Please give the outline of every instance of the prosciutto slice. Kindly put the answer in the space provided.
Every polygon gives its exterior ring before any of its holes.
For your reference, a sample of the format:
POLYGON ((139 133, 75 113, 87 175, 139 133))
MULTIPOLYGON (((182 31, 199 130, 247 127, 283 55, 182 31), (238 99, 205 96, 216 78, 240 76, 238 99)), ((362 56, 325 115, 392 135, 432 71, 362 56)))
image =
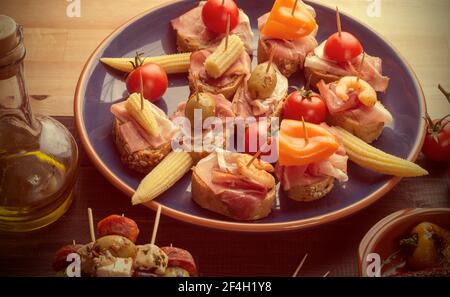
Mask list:
POLYGON ((335 135, 338 138, 340 145, 338 150, 326 160, 303 166, 277 166, 277 170, 276 170, 278 178, 281 182, 282 187, 286 191, 296 186, 307 186, 321 181, 325 178, 330 177, 336 178, 339 182, 345 182, 348 180, 347 171, 347 165, 348 157, 346 154, 342 141, 338 132, 324 123, 320 125, 325 128, 335 135))
POLYGON ((235 77, 243 75, 247 76, 250 74, 251 60, 249 56, 246 52, 243 52, 239 58, 220 78, 216 79, 212 78, 208 76, 205 69, 204 64, 208 56, 212 54, 213 49, 205 49, 192 53, 190 59, 190 68, 189 73, 199 78, 206 83, 212 86, 219 87, 223 87, 233 82, 235 77))
MULTIPOLYGON (((203 5, 207 2, 201 1, 198 6, 170 22, 172 26, 184 40, 189 40, 190 44, 195 44, 198 49, 205 49, 217 46, 225 36, 225 34, 217 34, 208 30, 205 26, 202 20, 202 13, 203 5)), ((229 34, 234 34, 240 37, 244 44, 247 52, 251 56, 253 52, 253 48, 252 44, 253 40, 253 34, 248 16, 241 10, 239 10, 239 23, 229 34)))
POLYGON ((350 117, 363 124, 369 124, 377 122, 382 122, 386 124, 389 124, 393 122, 393 118, 389 111, 378 101, 375 105, 371 107, 361 104, 356 93, 351 93, 348 101, 344 101, 337 96, 335 92, 336 83, 332 83, 328 85, 323 81, 320 81, 317 86, 322 97, 325 101, 330 114, 334 116, 342 114, 350 117))
POLYGON ((236 168, 232 165, 236 162, 236 157, 240 154, 218 150, 199 162, 194 169, 195 173, 206 183, 213 193, 219 197, 222 202, 226 204, 231 214, 238 219, 248 219, 250 214, 254 212, 260 205, 265 198, 267 193, 270 189, 265 188, 264 186, 238 173, 236 169, 224 170, 223 164, 219 167, 219 159, 224 162, 230 163, 224 168, 236 168))
POLYGON ((155 105, 151 104, 151 110, 156 119, 158 124, 161 128, 161 134, 156 137, 149 135, 145 130, 127 111, 125 107, 126 102, 124 101, 112 105, 110 109, 111 113, 119 120, 119 132, 131 151, 131 153, 148 148, 156 149, 171 140, 172 137, 178 129, 167 117, 165 113, 155 105))
MULTIPOLYGON (((267 37, 262 34, 260 35, 261 40, 267 47, 269 52, 274 51, 274 60, 276 64, 285 63, 285 61, 295 61, 296 64, 298 64, 300 69, 302 69, 306 56, 315 49, 318 45, 316 38, 317 29, 307 36, 297 40, 289 40, 275 39, 267 37)), ((260 31, 265 24, 270 14, 268 13, 258 18, 258 26, 260 31)), ((314 9, 311 8, 315 15, 314 9)))
POLYGON ((384 92, 387 88, 389 84, 389 78, 382 75, 382 60, 377 57, 371 56, 366 53, 363 62, 363 54, 344 64, 339 64, 326 58, 323 52, 325 41, 320 46, 315 49, 313 53, 309 54, 306 58, 305 63, 305 67, 329 74, 341 77, 346 76, 358 76, 370 84, 377 92, 384 92))
MULTIPOLYGON (((282 75, 277 68, 275 68, 277 76, 277 84, 272 94, 269 98, 264 99, 252 98, 248 90, 247 81, 244 82, 238 89, 233 100, 233 109, 234 113, 238 116, 246 117, 253 116, 269 116, 273 114, 281 100, 285 97, 288 89, 288 82, 287 78, 282 75)), ((274 64, 273 67, 277 67, 274 64)))

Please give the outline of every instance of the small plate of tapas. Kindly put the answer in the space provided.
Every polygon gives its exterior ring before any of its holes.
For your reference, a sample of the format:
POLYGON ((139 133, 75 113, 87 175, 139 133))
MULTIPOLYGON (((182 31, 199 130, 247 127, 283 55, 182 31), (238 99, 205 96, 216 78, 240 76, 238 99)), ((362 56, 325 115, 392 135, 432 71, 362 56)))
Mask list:
POLYGON ((424 209, 418 208, 400 210, 382 219, 369 230, 362 240, 359 246, 359 267, 361 276, 404 277, 450 277, 450 209, 440 208, 434 208, 424 209), (379 256, 379 268, 374 265, 374 254, 379 256))
POLYGON ((169 1, 137 16, 118 28, 99 45, 85 65, 76 90, 74 111, 77 126, 84 148, 95 165, 111 183, 130 197, 133 204, 142 204, 155 210, 162 204, 164 214, 186 222, 218 229, 253 232, 285 231, 315 226, 340 219, 366 207, 387 193, 400 179, 426 175, 427 171, 414 163, 424 140, 426 107, 421 87, 412 69, 400 54, 382 37, 350 16, 320 4, 296 0, 256 1, 211 0, 199 1, 169 1))

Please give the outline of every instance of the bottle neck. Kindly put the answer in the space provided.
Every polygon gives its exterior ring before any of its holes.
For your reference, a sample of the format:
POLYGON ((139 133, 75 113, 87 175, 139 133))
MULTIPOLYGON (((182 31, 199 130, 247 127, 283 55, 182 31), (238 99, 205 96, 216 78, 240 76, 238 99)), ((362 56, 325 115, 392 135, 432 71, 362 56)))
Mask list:
POLYGON ((24 60, 26 51, 23 45, 23 39, 22 28, 18 26, 17 33, 18 44, 12 50, 0 55, 0 146, 9 150, 22 146, 29 147, 32 142, 35 142, 40 132, 40 125, 33 115, 30 104, 25 81, 24 70, 24 60), (10 139, 16 140, 11 142, 10 139), (13 135, 14 133, 20 135, 13 135))

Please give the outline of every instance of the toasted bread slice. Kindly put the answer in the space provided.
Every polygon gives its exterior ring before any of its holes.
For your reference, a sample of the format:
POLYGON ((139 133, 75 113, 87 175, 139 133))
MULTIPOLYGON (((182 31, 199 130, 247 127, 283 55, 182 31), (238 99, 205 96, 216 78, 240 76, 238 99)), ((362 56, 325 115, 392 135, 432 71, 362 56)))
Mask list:
POLYGON ((236 220, 247 221, 257 220, 265 217, 269 215, 271 211, 276 195, 275 187, 269 192, 256 210, 246 218, 237 218, 229 211, 228 207, 225 203, 221 201, 219 197, 215 195, 205 182, 195 173, 195 170, 193 170, 192 179, 192 197, 195 202, 204 208, 223 215, 232 218, 236 220))
POLYGON ((342 115, 338 115, 329 116, 328 121, 332 125, 341 127, 368 143, 372 143, 374 141, 379 138, 384 128, 384 122, 376 122, 368 124, 362 124, 350 117, 343 114, 342 115))
POLYGON ((327 84, 337 81, 341 79, 341 78, 342 77, 331 74, 319 71, 316 70, 309 67, 305 67, 304 70, 304 75, 306 80, 310 79, 310 87, 317 90, 317 89, 316 85, 322 80, 327 84))
POLYGON ((121 161, 131 169, 141 173, 146 174, 150 172, 153 168, 163 160, 165 156, 169 154, 171 150, 171 143, 170 141, 165 144, 157 149, 150 149, 150 148, 135 152, 131 153, 129 147, 123 138, 118 129, 120 124, 118 120, 116 119, 113 124, 113 139, 116 146, 119 152, 121 157, 121 161))
MULTIPOLYGON (((284 76, 289 77, 300 69, 300 66, 296 61, 287 59, 280 59, 274 58, 274 62, 278 67, 280 71, 284 76)), ((258 43, 258 47, 257 54, 258 64, 264 63, 265 62, 269 60, 270 55, 270 51, 266 44, 260 39, 258 43)))
POLYGON ((322 198, 328 194, 333 189, 334 183, 334 177, 325 177, 322 181, 306 186, 295 186, 290 189, 286 192, 288 198, 298 201, 307 202, 314 201, 322 198))
MULTIPOLYGON (((244 80, 245 75, 237 75, 233 78, 232 82, 223 87, 218 87, 210 85, 205 82, 201 80, 198 80, 198 92, 205 92, 215 94, 223 94, 226 99, 231 100, 234 96, 238 88, 244 80)), ((189 81, 189 85, 191 93, 195 93, 195 86, 193 81, 193 77, 190 72, 188 77, 189 81)))

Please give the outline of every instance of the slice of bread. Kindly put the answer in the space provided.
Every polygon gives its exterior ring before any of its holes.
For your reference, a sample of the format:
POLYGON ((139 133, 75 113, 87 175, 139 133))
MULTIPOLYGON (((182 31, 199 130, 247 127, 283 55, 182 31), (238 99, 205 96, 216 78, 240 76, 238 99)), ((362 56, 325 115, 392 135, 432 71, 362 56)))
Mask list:
POLYGON ((364 125, 360 123, 354 119, 344 114, 339 114, 337 115, 329 116, 327 121, 332 125, 341 127, 368 143, 372 143, 374 141, 379 138, 384 128, 384 122, 376 122, 368 124, 364 124, 364 125))
MULTIPOLYGON (((244 80, 245 75, 236 75, 233 79, 231 83, 228 84, 223 87, 219 87, 210 85, 200 79, 198 81, 198 92, 205 92, 215 94, 223 94, 226 99, 231 100, 234 96, 238 88, 244 80)), ((191 94, 195 93, 195 86, 193 81, 193 77, 190 72, 188 77, 191 94)))
POLYGON ((333 189, 334 183, 334 177, 327 177, 322 180, 316 183, 306 186, 295 186, 285 192, 288 198, 298 201, 307 202, 318 200, 322 198, 328 194, 333 189))
POLYGON ((116 118, 113 124, 113 134, 112 134, 114 142, 120 154, 121 161, 131 169, 144 174, 148 173, 157 165, 170 153, 171 149, 171 143, 170 141, 165 144, 157 149, 152 149, 148 148, 143 150, 131 153, 129 147, 126 143, 122 136, 119 132, 119 122, 116 118))
MULTIPOLYGON (((305 67, 304 70, 304 75, 306 80, 310 79, 310 87, 317 90, 317 83, 318 83, 322 80, 327 84, 337 81, 341 79, 341 78, 342 77, 331 74, 319 71, 315 69, 313 69, 309 67, 305 67)), ((310 53, 310 55, 312 54, 314 53, 310 53)))
MULTIPOLYGON (((288 59, 278 59, 274 57, 273 63, 277 65, 277 66, 280 71, 284 76, 289 77, 294 73, 298 71, 301 68, 297 61, 288 59)), ((258 47, 257 54, 258 64, 264 63, 265 62, 269 60, 270 54, 270 50, 268 46, 260 39, 258 43, 258 47)))
POLYGON ((220 197, 214 194, 207 184, 196 174, 194 168, 192 176, 192 197, 194 201, 202 207, 209 210, 237 220, 244 221, 251 221, 260 219, 265 217, 269 215, 271 211, 276 195, 275 187, 268 192, 266 196, 257 209, 251 214, 247 218, 236 217, 231 213, 228 207, 225 203, 221 201, 220 197))

